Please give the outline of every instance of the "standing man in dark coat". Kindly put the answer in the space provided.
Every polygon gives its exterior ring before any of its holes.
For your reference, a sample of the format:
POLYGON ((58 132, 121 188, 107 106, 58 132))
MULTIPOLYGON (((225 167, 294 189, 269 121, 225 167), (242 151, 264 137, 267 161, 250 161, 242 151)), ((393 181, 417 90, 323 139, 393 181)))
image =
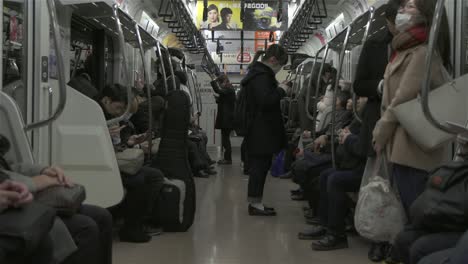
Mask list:
POLYGON ((247 93, 247 110, 252 119, 246 138, 247 149, 250 168, 250 174, 248 188, 249 214, 254 215, 271 216, 276 215, 275 209, 264 206, 262 202, 263 192, 265 181, 272 162, 272 155, 279 152, 286 146, 286 135, 280 105, 280 100, 285 97, 288 86, 284 85, 278 85, 275 76, 288 61, 288 54, 284 48, 276 44, 269 47, 266 51, 258 51, 255 57, 247 75, 241 82, 247 93), (262 54, 264 55, 261 61, 257 61, 262 54))
POLYGON ((222 148, 224 151, 224 158, 217 163, 221 165, 228 164, 232 164, 232 152, 230 139, 230 135, 233 128, 234 116, 234 112, 236 96, 235 91, 227 76, 225 75, 220 75, 219 77, 211 82, 213 89, 216 94, 216 101, 218 105, 218 110, 215 124, 215 128, 221 130, 222 140, 222 148))
MULTIPOLYGON (((368 100, 362 112, 362 124, 360 136, 360 140, 355 145, 355 151, 365 154, 369 157, 375 157, 376 155, 372 144, 373 134, 372 134, 377 122, 380 118, 381 100, 381 96, 379 93, 379 87, 384 86, 382 81, 389 59, 391 50, 390 45, 394 35, 398 33, 395 28, 395 19, 403 0, 389 0, 386 6, 385 14, 387 21, 387 34, 379 39, 371 39, 364 44, 358 63, 355 80, 353 87, 355 93, 361 97, 367 97, 368 100)), ((388 247, 387 243, 372 243, 368 255, 369 259, 375 262, 383 260, 386 256, 388 247)))

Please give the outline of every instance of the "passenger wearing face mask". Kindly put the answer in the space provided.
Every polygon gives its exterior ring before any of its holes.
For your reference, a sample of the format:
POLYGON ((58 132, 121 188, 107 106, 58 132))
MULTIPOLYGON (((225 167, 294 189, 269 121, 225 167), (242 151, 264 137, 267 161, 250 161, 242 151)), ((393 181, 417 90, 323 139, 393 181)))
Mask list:
MULTIPOLYGON (((401 200, 407 214, 412 203, 424 189, 429 171, 447 161, 447 145, 435 150, 425 151, 418 146, 400 124, 391 110, 398 105, 416 98, 421 88, 424 76, 424 66, 428 49, 427 44, 429 32, 432 24, 436 0, 409 0, 404 7, 400 8, 399 12, 396 18, 396 28, 399 32, 392 41, 392 46, 395 51, 390 60, 385 73, 382 103, 382 115, 373 132, 374 149, 378 153, 386 149, 389 161, 393 163, 393 176, 400 192, 401 200)), ((434 60, 432 66, 431 84, 436 88, 445 82, 443 71, 445 66, 450 66, 450 46, 448 32, 448 24, 446 15, 444 14, 439 37, 436 47, 434 60)))
MULTIPOLYGON (((433 88, 445 83, 444 74, 444 66, 450 68, 450 50, 448 21, 445 12, 442 17, 441 28, 434 51, 428 49, 429 32, 433 22, 434 12, 437 0, 409 0, 400 9, 395 22, 397 33, 392 42, 394 52, 386 69, 383 86, 382 109, 382 115, 373 132, 374 149, 378 153, 385 150, 389 160, 393 164, 392 177, 397 186, 405 212, 409 217, 409 208, 416 198, 424 191, 429 171, 448 161, 448 145, 429 151, 422 150, 399 123, 392 111, 398 105, 416 98, 424 81, 424 66, 427 52, 435 52, 432 68, 431 83, 433 88)), ((415 263, 426 254, 445 248, 451 239, 439 237, 435 239, 423 239, 428 230, 415 230, 408 225, 403 232, 397 236, 394 249, 386 263, 393 263, 399 261, 406 263, 415 263)))
POLYGON ((250 170, 248 189, 249 215, 256 215, 271 216, 276 215, 275 209, 264 206, 262 202, 263 192, 266 177, 271 165, 273 154, 280 152, 286 146, 287 140, 280 105, 281 99, 286 96, 287 85, 279 84, 275 76, 288 61, 288 55, 285 49, 279 45, 273 44, 265 51, 258 51, 250 67, 247 75, 241 82, 247 93, 247 111, 252 117, 252 124, 245 139, 247 148, 250 170), (257 61, 262 54, 263 56, 262 61, 257 61))

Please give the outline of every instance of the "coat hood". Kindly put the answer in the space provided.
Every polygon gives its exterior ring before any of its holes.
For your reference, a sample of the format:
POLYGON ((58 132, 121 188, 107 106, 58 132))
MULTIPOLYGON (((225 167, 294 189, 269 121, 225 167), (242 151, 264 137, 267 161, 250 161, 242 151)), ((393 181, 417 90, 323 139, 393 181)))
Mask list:
POLYGON ((256 77, 256 76, 264 74, 268 74, 275 78, 275 74, 273 70, 271 68, 264 64, 260 62, 254 62, 250 68, 245 78, 241 81, 241 85, 245 86, 248 82, 256 77))

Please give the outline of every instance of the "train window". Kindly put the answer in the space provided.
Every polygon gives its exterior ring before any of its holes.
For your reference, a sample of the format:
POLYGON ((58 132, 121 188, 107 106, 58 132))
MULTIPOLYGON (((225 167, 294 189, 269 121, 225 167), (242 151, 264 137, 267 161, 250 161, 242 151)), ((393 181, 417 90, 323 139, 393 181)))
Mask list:
POLYGON ((85 73, 89 75, 93 84, 98 90, 102 90, 106 84, 110 84, 114 82, 114 49, 112 37, 104 33, 104 30, 95 26, 79 16, 73 14, 72 18, 71 29, 71 49, 70 60, 71 69, 70 76, 85 73))
POLYGON ((26 82, 27 74, 27 61, 26 34, 25 30, 26 20, 26 8, 25 1, 3 1, 3 61, 3 91, 13 97, 16 101, 23 115, 26 116, 27 110, 26 82))

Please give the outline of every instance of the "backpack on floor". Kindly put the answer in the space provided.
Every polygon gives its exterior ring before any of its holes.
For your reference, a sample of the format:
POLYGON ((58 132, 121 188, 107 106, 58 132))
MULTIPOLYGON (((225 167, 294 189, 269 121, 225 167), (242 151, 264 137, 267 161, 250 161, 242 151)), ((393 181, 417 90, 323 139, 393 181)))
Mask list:
POLYGON ((155 206, 156 210, 154 213, 156 222, 161 225, 165 231, 170 232, 175 232, 179 231, 179 227, 184 223, 184 205, 186 197, 186 187, 184 181, 175 179, 171 180, 166 178, 155 206))
MULTIPOLYGON (((170 91, 166 98, 167 108, 164 114, 161 132, 161 140, 158 153, 154 158, 153 165, 162 171, 166 177, 172 181, 177 180, 182 181, 185 187, 181 189, 180 184, 171 184, 175 186, 179 186, 178 190, 173 190, 174 193, 179 191, 181 197, 186 197, 182 199, 183 205, 176 208, 177 202, 171 202, 170 205, 166 205, 167 209, 158 211, 164 221, 165 231, 183 232, 187 231, 193 223, 196 209, 196 194, 195 185, 188 158, 188 131, 190 120, 190 100, 188 96, 184 91, 178 90, 170 91), (179 211, 183 212, 183 218, 172 216, 174 211, 179 211)), ((162 198, 173 200, 173 198, 164 197, 164 195, 170 193, 168 188, 167 192, 162 194, 162 198)))

